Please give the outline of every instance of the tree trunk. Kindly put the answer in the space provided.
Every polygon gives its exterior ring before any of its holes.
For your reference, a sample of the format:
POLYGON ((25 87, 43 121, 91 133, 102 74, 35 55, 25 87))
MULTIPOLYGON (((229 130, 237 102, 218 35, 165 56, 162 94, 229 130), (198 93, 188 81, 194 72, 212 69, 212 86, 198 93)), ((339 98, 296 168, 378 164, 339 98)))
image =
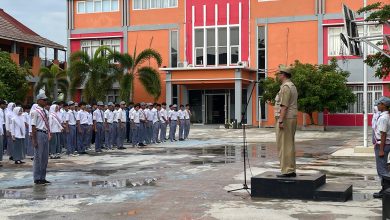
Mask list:
POLYGON ((59 101, 57 100, 58 96, 58 88, 57 81, 55 80, 54 84, 54 88, 53 91, 54 89, 53 94, 53 101, 59 101))
POLYGON ((310 120, 311 124, 309 125, 314 125, 314 123, 313 112, 309 112, 311 113, 308 113, 310 117, 310 120))

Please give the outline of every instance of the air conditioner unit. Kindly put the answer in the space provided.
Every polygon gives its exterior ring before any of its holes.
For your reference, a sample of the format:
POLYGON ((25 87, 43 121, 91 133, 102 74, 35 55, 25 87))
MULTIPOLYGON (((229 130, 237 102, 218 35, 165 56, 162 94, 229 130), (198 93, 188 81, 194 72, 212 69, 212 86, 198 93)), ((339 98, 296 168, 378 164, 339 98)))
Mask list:
POLYGON ((241 61, 236 64, 239 66, 248 67, 248 62, 246 61, 241 61))
POLYGON ((188 62, 186 61, 182 61, 181 63, 181 61, 177 63, 177 67, 180 68, 184 68, 188 67, 188 62))
POLYGON ((192 64, 188 64, 188 66, 186 67, 192 68, 195 66, 192 64))

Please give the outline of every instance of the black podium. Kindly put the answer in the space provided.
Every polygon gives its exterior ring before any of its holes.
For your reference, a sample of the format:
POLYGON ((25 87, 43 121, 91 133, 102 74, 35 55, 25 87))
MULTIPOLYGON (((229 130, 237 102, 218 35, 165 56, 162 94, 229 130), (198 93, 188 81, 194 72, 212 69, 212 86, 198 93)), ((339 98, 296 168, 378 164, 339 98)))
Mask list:
POLYGON ((286 199, 299 199, 321 201, 346 201, 352 198, 352 185, 331 183, 326 183, 326 174, 298 174, 297 177, 289 178, 283 178, 277 177, 277 172, 266 172, 251 178, 251 196, 254 197, 275 198, 286 199))

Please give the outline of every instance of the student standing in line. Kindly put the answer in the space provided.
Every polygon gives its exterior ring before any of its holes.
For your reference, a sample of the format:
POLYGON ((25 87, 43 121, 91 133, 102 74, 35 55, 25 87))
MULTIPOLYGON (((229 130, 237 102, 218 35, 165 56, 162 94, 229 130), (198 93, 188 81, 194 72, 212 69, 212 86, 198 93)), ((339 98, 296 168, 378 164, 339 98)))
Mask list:
POLYGON ((0 167, 4 166, 1 163, 3 159, 4 147, 4 141, 5 133, 3 128, 5 121, 5 116, 4 112, 5 106, 5 101, 0 99, 0 167))
POLYGON ((93 122, 92 107, 89 105, 86 106, 86 111, 88 114, 88 125, 87 132, 86 149, 88 150, 92 149, 91 148, 93 128, 93 122))
POLYGON ((139 131, 140 133, 140 113, 139 108, 140 110, 140 105, 139 103, 134 106, 134 110, 130 112, 130 116, 132 133, 132 145, 133 147, 137 147, 140 142, 139 131))
POLYGON ((59 108, 59 106, 55 104, 50 107, 49 114, 49 122, 51 138, 49 142, 50 159, 60 159, 61 150, 60 139, 60 135, 63 129, 61 120, 58 116, 59 108))
POLYGON ((159 132, 161 124, 161 113, 160 115, 161 105, 156 103, 155 102, 154 107, 152 110, 154 118, 153 116, 153 143, 158 144, 162 142, 160 141, 159 140, 159 132))
POLYGON ((146 105, 145 103, 141 103, 140 106, 139 112, 141 113, 139 115, 140 119, 140 127, 138 135, 139 137, 139 142, 138 146, 140 147, 144 147, 148 145, 145 144, 146 138, 146 130, 147 118, 145 113, 146 105))
POLYGON ((185 115, 185 124, 184 139, 188 139, 191 124, 190 119, 192 115, 192 114, 190 110, 190 105, 188 104, 186 104, 185 115))
POLYGON ((67 149, 67 154, 70 156, 78 156, 77 151, 76 153, 77 147, 77 130, 76 126, 77 124, 75 108, 75 104, 73 101, 69 101, 68 103, 69 109, 67 113, 67 130, 68 136, 67 134, 68 139, 67 144, 68 144, 67 149))
POLYGON ((180 105, 180 110, 178 112, 179 131, 179 141, 184 141, 185 124, 185 109, 184 105, 180 105))
POLYGON ((93 118, 95 134, 95 152, 100 153, 102 152, 103 141, 104 133, 104 125, 103 127, 104 119, 104 114, 103 110, 104 106, 103 102, 99 101, 100 102, 97 102, 98 107, 93 113, 93 118))
POLYGON ((176 133, 177 124, 178 118, 178 112, 176 110, 177 106, 178 105, 174 104, 171 109, 169 118, 170 124, 170 140, 171 142, 178 141, 175 139, 176 133))
POLYGON ((146 144, 151 144, 152 140, 153 130, 153 113, 152 111, 153 107, 152 103, 147 103, 147 109, 145 109, 146 123, 146 130, 145 134, 146 138, 146 144))
POLYGON ((161 104, 160 117, 160 142, 166 142, 167 138, 166 137, 166 131, 168 123, 168 114, 166 110, 166 104, 165 102, 161 104))
POLYGON ((7 150, 9 157, 10 160, 14 160, 13 157, 13 143, 12 136, 10 131, 11 127, 11 122, 14 115, 13 109, 16 107, 15 103, 11 102, 10 102, 7 107, 6 111, 5 112, 5 125, 6 129, 7 145, 7 150))
POLYGON ((31 117, 30 115, 31 107, 30 105, 26 105, 24 109, 25 110, 23 114, 24 118, 25 116, 26 128, 25 146, 26 148, 26 156, 28 156, 32 158, 34 153, 31 141, 31 134, 32 130, 31 123, 31 117))
POLYGON ((113 146, 113 134, 112 136, 113 128, 114 115, 113 110, 113 103, 109 101, 107 110, 106 110, 104 115, 105 119, 105 146, 108 150, 112 150, 113 146))
POLYGON ((126 137, 126 120, 127 122, 126 115, 126 111, 125 106, 126 108, 126 104, 124 101, 120 101, 120 106, 117 112, 118 116, 118 120, 117 139, 117 145, 119 150, 127 149, 124 146, 124 141, 126 137))
POLYGON ((25 118, 23 115, 23 109, 20 107, 16 107, 13 109, 14 115, 14 116, 11 120, 11 124, 10 131, 13 143, 13 155, 15 163, 16 164, 20 164, 25 163, 21 160, 23 160, 23 152, 25 148, 25 141, 26 131, 25 118))
POLYGON ((87 154, 86 152, 86 148, 88 140, 88 111, 87 113, 85 109, 86 107, 86 103, 82 102, 80 102, 79 106, 80 110, 76 116, 78 133, 79 140, 78 143, 78 153, 81 154, 87 154))

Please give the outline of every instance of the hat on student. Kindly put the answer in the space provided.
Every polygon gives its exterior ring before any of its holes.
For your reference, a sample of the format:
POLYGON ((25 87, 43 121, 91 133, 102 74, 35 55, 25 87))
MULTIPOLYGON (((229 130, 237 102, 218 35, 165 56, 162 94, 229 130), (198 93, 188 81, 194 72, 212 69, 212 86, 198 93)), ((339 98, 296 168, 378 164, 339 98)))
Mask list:
POLYGON ((76 102, 73 104, 77 107, 78 107, 78 103, 76 102))
POLYGON ((176 108, 177 108, 177 105, 175 104, 171 107, 176 108))
POLYGON ((98 101, 97 104, 99 106, 104 106, 104 103, 102 101, 98 101))
POLYGON ((67 104, 69 105, 67 106, 71 106, 75 104, 73 101, 69 101, 67 104))
POLYGON ((379 98, 378 100, 374 100, 374 106, 376 106, 380 103, 379 99, 380 100, 379 98))
POLYGON ((52 105, 57 104, 57 101, 53 101, 52 104, 52 105))
POLYGON ((143 102, 141 102, 140 105, 143 106, 146 104, 143 102))
POLYGON ((388 107, 390 107, 390 98, 386 97, 382 97, 379 99, 379 103, 381 103, 388 107))
POLYGON ((151 103, 147 103, 148 106, 153 106, 153 104, 151 103))
POLYGON ((107 102, 109 103, 106 105, 111 106, 113 105, 113 102, 107 102))
POLYGON ((48 98, 44 93, 40 93, 42 94, 37 95, 36 99, 39 100, 47 100, 48 98))
POLYGON ((120 105, 126 105, 126 102, 122 101, 121 100, 120 105))
POLYGON ((291 68, 284 65, 279 65, 279 71, 280 73, 284 73, 287 74, 292 75, 292 69, 291 68))
POLYGON ((91 109, 91 105, 86 105, 87 110, 88 109, 91 109))

